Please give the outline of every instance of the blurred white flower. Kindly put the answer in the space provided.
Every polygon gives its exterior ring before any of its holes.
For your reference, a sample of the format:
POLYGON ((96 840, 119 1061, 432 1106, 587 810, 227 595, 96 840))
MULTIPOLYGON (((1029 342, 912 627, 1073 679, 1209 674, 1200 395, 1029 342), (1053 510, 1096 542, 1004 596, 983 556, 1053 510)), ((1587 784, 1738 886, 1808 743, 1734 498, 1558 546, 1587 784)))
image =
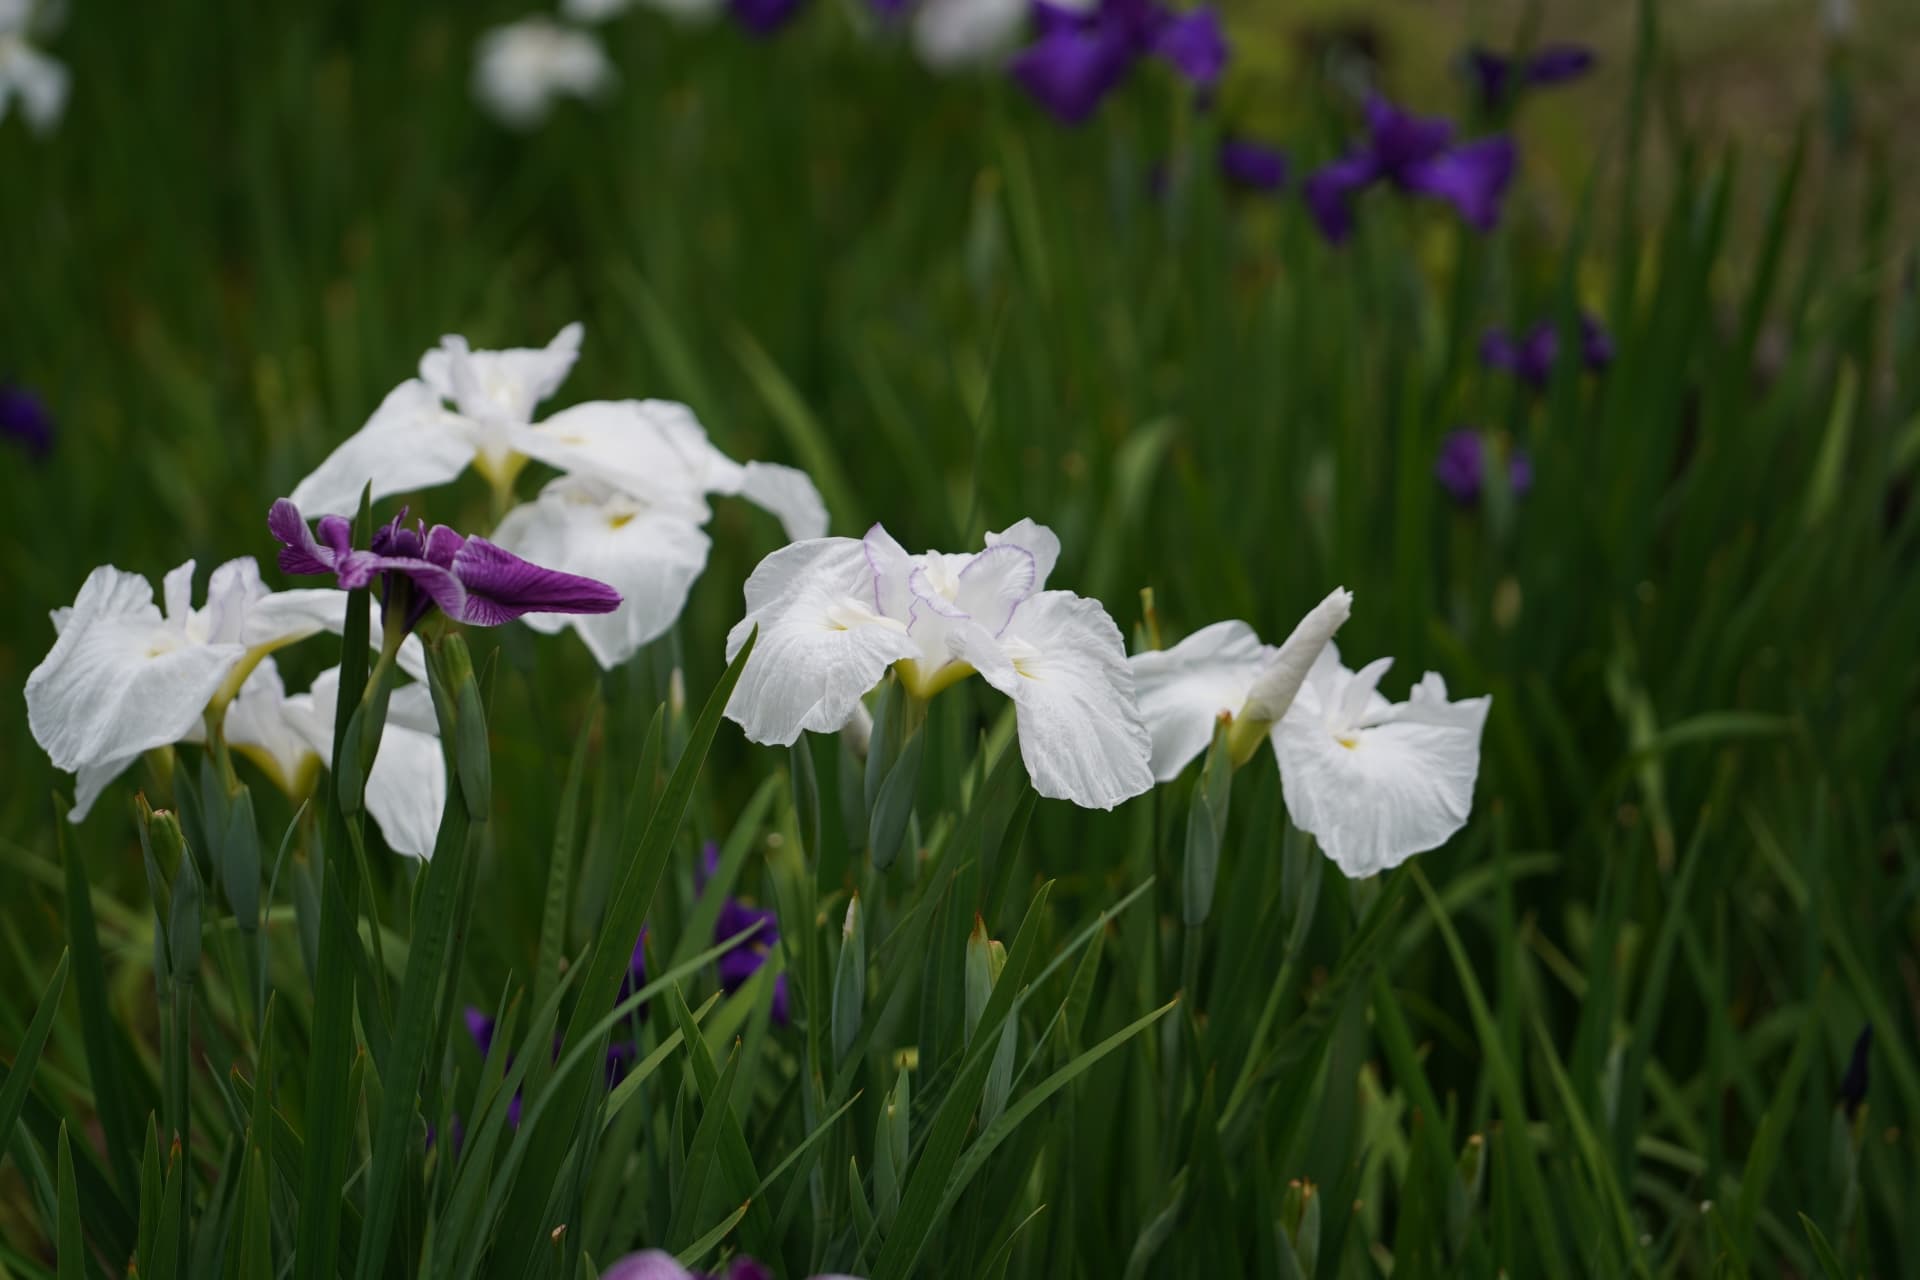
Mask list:
POLYGON ((725 9, 728 0, 562 0, 560 8, 563 16, 572 21, 591 24, 606 21, 619 16, 637 5, 646 7, 684 21, 710 19, 725 9))
POLYGON ((508 488, 527 459, 513 447, 512 431, 530 424, 537 405, 558 390, 578 356, 584 329, 578 322, 565 326, 545 348, 472 351, 463 337, 450 335, 420 358, 419 377, 404 382, 388 395, 369 420, 295 487, 290 499, 305 513, 352 514, 363 488, 371 482, 375 498, 451 482, 472 464, 498 489, 508 488))
POLYGON ((481 103, 500 121, 515 128, 530 128, 543 122, 557 98, 572 96, 586 101, 609 92, 618 79, 597 37, 537 15, 488 30, 479 40, 474 73, 474 90, 481 103))
POLYGON ((347 595, 327 589, 269 593, 251 556, 224 563, 212 575, 204 608, 191 608, 193 560, 165 575, 163 615, 145 578, 105 565, 91 572, 71 607, 52 612, 58 637, 51 652, 28 677, 25 690, 30 729, 55 766, 78 774, 73 822, 84 818, 103 788, 145 750, 198 739, 204 714, 213 706, 224 706, 259 660, 277 648, 324 630, 339 632, 344 622, 347 595))
POLYGON ((727 637, 730 661, 758 626, 759 638, 725 713, 754 741, 787 746, 803 731, 835 732, 855 714, 861 697, 894 668, 909 694, 925 699, 974 673, 1014 699, 1023 760, 1039 794, 1104 809, 1151 788, 1150 741, 1134 702, 1134 683, 1118 630, 1099 602, 1043 588, 1060 552, 1053 532, 1026 519, 1002 533, 989 533, 979 554, 908 553, 877 523, 862 540, 829 537, 798 542, 765 558, 745 585, 746 615, 727 637))
POLYGON ((0 0, 0 122, 7 116, 13 99, 17 97, 28 126, 36 133, 44 135, 59 125, 69 95, 70 77, 65 66, 29 43, 34 14, 33 0, 0 0))
POLYGON ((1354 673, 1343 666, 1331 645, 1316 664, 1288 714, 1272 731, 1287 809, 1295 824, 1312 835, 1346 875, 1357 879, 1398 865, 1414 854, 1440 846, 1463 826, 1470 813, 1490 695, 1450 702, 1442 676, 1428 671, 1403 704, 1390 704, 1376 690, 1392 659, 1379 659, 1354 673))
POLYGON ((1030 7, 1028 0, 921 0, 912 17, 911 39, 917 54, 926 65, 938 71, 993 65, 1016 45, 1026 28, 1030 7))

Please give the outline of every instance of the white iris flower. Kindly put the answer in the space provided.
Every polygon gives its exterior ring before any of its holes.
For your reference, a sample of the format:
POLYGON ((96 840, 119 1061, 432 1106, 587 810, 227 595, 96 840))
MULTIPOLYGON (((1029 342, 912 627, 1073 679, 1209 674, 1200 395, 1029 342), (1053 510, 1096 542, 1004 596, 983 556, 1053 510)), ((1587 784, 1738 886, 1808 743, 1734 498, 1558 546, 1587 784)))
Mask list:
POLYGON ((908 553, 877 523, 862 540, 829 537, 797 542, 765 558, 745 584, 746 615, 727 636, 727 655, 734 658, 757 626, 760 635, 725 713, 755 742, 787 745, 804 731, 835 732, 856 715, 861 699, 893 668, 908 694, 923 700, 974 673, 1014 699, 1023 761, 1039 794, 1108 809, 1151 788, 1150 741, 1134 701, 1134 684, 1118 629, 1099 602, 1044 587, 1061 550, 1054 533, 1025 519, 1003 532, 986 534, 986 549, 976 554, 908 553))
POLYGON ((57 126, 64 112, 70 85, 68 70, 62 63, 35 48, 28 40, 33 33, 34 6, 31 0, 0 0, 0 121, 4 121, 14 98, 18 97, 26 123, 37 134, 45 135, 57 126))
POLYGON ((514 128, 530 129, 544 122, 556 101, 566 96, 589 101, 610 92, 618 78, 597 36, 537 15, 485 31, 478 43, 473 81, 475 96, 500 122, 514 128))

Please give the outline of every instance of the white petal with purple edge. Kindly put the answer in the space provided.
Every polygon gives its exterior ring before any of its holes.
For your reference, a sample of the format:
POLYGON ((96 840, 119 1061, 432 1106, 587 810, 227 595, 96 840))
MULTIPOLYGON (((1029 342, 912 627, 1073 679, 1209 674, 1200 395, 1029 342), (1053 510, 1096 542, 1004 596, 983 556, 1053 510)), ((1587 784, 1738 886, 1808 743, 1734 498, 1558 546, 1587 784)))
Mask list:
POLYGON ((1035 563, 1034 591, 1044 590, 1059 558, 1061 545, 1058 537, 1051 529, 1028 518, 1022 520, 1000 532, 990 532, 985 535, 984 544, 990 548, 1003 543, 1011 543, 1023 547, 1033 555, 1035 563))
POLYGON ((323 513, 351 515, 357 509, 362 489, 371 482, 374 499, 447 483, 458 477, 474 460, 478 445, 472 428, 441 408, 440 395, 425 382, 413 378, 393 389, 360 430, 337 447, 290 495, 292 502, 310 517, 323 513))
POLYGON ((1220 714, 1239 714, 1262 667, 1271 660, 1276 651, 1262 644, 1253 629, 1243 621, 1218 622, 1191 634, 1170 649, 1136 654, 1130 659, 1139 710, 1152 739, 1152 770, 1157 780, 1165 782, 1177 776, 1188 763, 1207 749, 1220 714))
POLYGON ((893 662, 918 655, 918 649, 898 620, 882 617, 872 609, 872 577, 863 543, 848 538, 826 538, 792 544, 764 558, 744 586, 747 613, 728 635, 726 653, 731 662, 757 625, 760 635, 725 711, 753 742, 790 746, 803 731, 834 732, 844 725, 861 697, 878 683, 893 662))
POLYGON ((1152 788, 1151 740, 1135 703, 1135 687, 1118 628, 1099 603, 1061 590, 1038 593, 1020 606, 1001 641, 1008 665, 996 670, 981 669, 982 677, 1015 700, 1022 757, 1038 794, 1068 800, 1084 807, 1107 809, 1152 788))

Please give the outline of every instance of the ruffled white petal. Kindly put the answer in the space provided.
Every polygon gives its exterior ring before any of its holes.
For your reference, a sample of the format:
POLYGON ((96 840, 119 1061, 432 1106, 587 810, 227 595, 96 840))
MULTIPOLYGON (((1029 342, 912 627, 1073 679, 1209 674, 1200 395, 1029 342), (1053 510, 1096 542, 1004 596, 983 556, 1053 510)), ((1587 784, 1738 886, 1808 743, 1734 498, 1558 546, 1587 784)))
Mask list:
POLYGON ((669 629, 682 611, 692 585, 705 567, 711 542, 699 527, 674 510, 662 510, 586 482, 565 477, 546 486, 538 500, 510 511, 493 536, 498 545, 538 565, 601 580, 622 593, 619 609, 604 615, 529 614, 523 619, 535 629, 551 633, 572 625, 603 669, 613 669, 669 629))
POLYGON ((536 426, 519 428, 509 434, 515 449, 561 471, 590 478, 658 504, 682 503, 706 517, 703 495, 715 487, 711 481, 728 461, 712 446, 694 413, 683 404, 661 400, 587 402, 563 409, 536 426))
POLYGON ((1151 766, 1156 780, 1167 781, 1177 776, 1188 763, 1207 749, 1220 714, 1238 714, 1263 666, 1270 662, 1275 651, 1262 643, 1248 623, 1226 620, 1191 634, 1170 649, 1137 654, 1130 659, 1139 710, 1152 739, 1151 766))
POLYGON ((424 380, 410 379, 392 390, 363 427, 334 450, 319 467, 296 486, 290 498, 310 519, 324 513, 354 515, 364 487, 371 482, 374 499, 447 483, 458 477, 472 462, 478 449, 473 431, 456 416, 443 411, 440 394, 424 380))
POLYGON ((57 768, 69 770, 123 758, 180 740, 194 726, 215 690, 245 652, 241 645, 192 645, 181 627, 162 621, 146 580, 105 565, 89 575, 47 658, 29 675, 25 690, 30 728, 57 768))
POLYGON ((1022 757, 1038 794, 1068 800, 1084 807, 1107 809, 1152 788, 1151 740, 1135 703, 1135 685, 1118 628, 1099 602, 1062 591, 1045 591, 1021 603, 1001 641, 1008 659, 1005 669, 981 669, 982 677, 1015 700, 1022 757))
POLYGON ((1248 691, 1244 713, 1264 721, 1277 721, 1285 715, 1321 654, 1327 650, 1335 633, 1351 614, 1352 593, 1337 587, 1305 616, 1276 650, 1269 651, 1269 657, 1248 691))
POLYGON ((918 655, 917 647, 897 620, 883 618, 872 610, 871 576, 864 544, 848 538, 826 538, 791 544, 764 559, 745 584, 746 616, 728 633, 726 653, 731 662, 757 625, 760 636, 725 711, 753 741, 788 746, 804 731, 833 732, 844 726, 862 695, 875 686, 893 662, 918 655))
POLYGON ((249 756, 289 795, 295 795, 308 771, 320 763, 319 755, 299 728, 296 717, 300 712, 290 710, 282 678, 270 656, 255 667, 226 711, 224 733, 229 746, 249 756))
POLYGON ((578 357, 584 333, 583 326, 576 321, 565 326, 546 347, 473 351, 457 334, 443 338, 441 346, 424 353, 419 366, 419 376, 443 398, 456 404, 462 414, 485 421, 522 425, 530 422, 537 405, 554 394, 569 374, 578 357))
POLYGON ((932 69, 945 70, 989 64, 1010 50, 1026 26, 1029 0, 924 0, 915 14, 911 39, 921 60, 932 69))
POLYGON ((1003 531, 986 533, 984 540, 986 546, 991 547, 1006 542, 1021 546, 1033 554, 1035 562, 1035 591, 1043 590, 1057 564, 1061 549, 1059 538, 1050 528, 1028 518, 1021 520, 1003 531))
POLYGON ((1425 691, 1401 706, 1388 706, 1372 689, 1369 670, 1352 677, 1341 668, 1335 679, 1302 696, 1272 733, 1286 804, 1295 824, 1312 834, 1345 874, 1355 879, 1394 867, 1416 853, 1440 846, 1463 826, 1469 814, 1479 763, 1480 741, 1490 697, 1445 703, 1443 684, 1423 682, 1425 691), (1341 710, 1356 704, 1366 705, 1358 726, 1341 724, 1341 710))

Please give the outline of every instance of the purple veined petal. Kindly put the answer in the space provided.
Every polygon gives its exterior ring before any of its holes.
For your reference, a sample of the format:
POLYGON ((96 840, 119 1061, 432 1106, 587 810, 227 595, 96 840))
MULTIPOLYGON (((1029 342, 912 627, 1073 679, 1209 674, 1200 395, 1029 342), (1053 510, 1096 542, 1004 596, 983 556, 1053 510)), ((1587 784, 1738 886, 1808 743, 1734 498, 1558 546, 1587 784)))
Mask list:
POLYGON ((1555 85, 1583 76, 1595 66, 1596 56, 1591 48, 1577 44, 1564 43, 1543 46, 1528 59, 1526 78, 1528 83, 1537 86, 1555 85))
POLYGON ((456 556, 468 539, 444 525, 436 525, 426 534, 422 549, 417 555, 433 564, 446 568, 452 568, 456 556))
POLYGON ((547 569, 530 563, 479 537, 467 538, 453 557, 449 573, 465 591, 465 598, 458 613, 446 610, 460 621, 478 625, 499 625, 529 612, 607 613, 620 606, 620 594, 597 580, 547 569))
POLYGON ((1446 153, 1453 135, 1453 123, 1443 118, 1418 116, 1377 95, 1367 101, 1365 111, 1370 137, 1368 147, 1379 172, 1403 184, 1409 171, 1446 153))
POLYGON ((1000 542, 975 555, 960 572, 954 603, 961 616, 969 617, 995 636, 1003 633, 1019 604, 1034 593, 1037 579, 1037 560, 1031 551, 1012 543, 1000 542))
POLYGON ((340 572, 341 585, 349 589, 366 584, 374 574, 400 574, 410 580, 415 588, 451 619, 466 621, 472 606, 471 595, 455 569, 437 565, 425 559, 377 556, 356 552, 340 572))
POLYGON ((1363 152, 1337 160, 1323 167, 1308 178, 1302 192, 1302 197, 1325 239, 1334 244, 1342 243, 1350 237, 1354 225, 1352 198, 1381 175, 1372 155, 1363 152))
POLYGON ((268 529, 283 546, 277 561, 284 572, 299 575, 333 574, 337 560, 351 548, 342 544, 350 534, 343 518, 335 516, 322 517, 320 531, 333 546, 323 545, 309 528, 298 508, 288 499, 280 498, 271 505, 268 518, 268 529))
POLYGON ((1463 506, 1473 506, 1479 502, 1483 476, 1483 442, 1479 431, 1467 428, 1450 432, 1443 438, 1435 466, 1436 480, 1455 502, 1463 506))
POLYGON ((1106 25, 1088 28, 1062 26, 1054 28, 1016 56, 1009 66, 1010 73, 1041 105, 1063 123, 1076 125, 1088 119, 1104 97, 1123 81, 1136 57, 1125 33, 1116 26, 1106 25))
POLYGON ((1172 65, 1194 86, 1205 89, 1215 84, 1224 72, 1229 52, 1225 35, 1217 15, 1211 8, 1203 7, 1179 15, 1161 25, 1154 39, 1153 51, 1172 65))
POLYGON ((793 18, 804 4, 805 0, 731 0, 730 8, 735 19, 751 33, 757 36, 771 35, 793 18))
POLYGON ((1288 157, 1278 148, 1246 138, 1229 138, 1221 143, 1219 158, 1222 174, 1233 184, 1251 190, 1273 192, 1285 187, 1288 171, 1288 157))
POLYGON ((912 599, 909 580, 914 570, 914 558, 877 522, 867 530, 862 540, 862 548, 873 579, 872 590, 876 615, 905 621, 912 599))
POLYGON ((403 508, 389 523, 376 529, 370 540, 370 551, 375 555, 414 559, 423 558, 426 544, 424 526, 419 522, 410 529, 406 524, 407 509, 403 508))
POLYGON ((1481 231, 1490 231, 1498 222, 1502 198, 1517 166, 1517 151, 1510 137, 1495 136, 1456 147, 1400 173, 1399 182, 1406 190, 1446 201, 1454 207, 1465 222, 1481 231))

